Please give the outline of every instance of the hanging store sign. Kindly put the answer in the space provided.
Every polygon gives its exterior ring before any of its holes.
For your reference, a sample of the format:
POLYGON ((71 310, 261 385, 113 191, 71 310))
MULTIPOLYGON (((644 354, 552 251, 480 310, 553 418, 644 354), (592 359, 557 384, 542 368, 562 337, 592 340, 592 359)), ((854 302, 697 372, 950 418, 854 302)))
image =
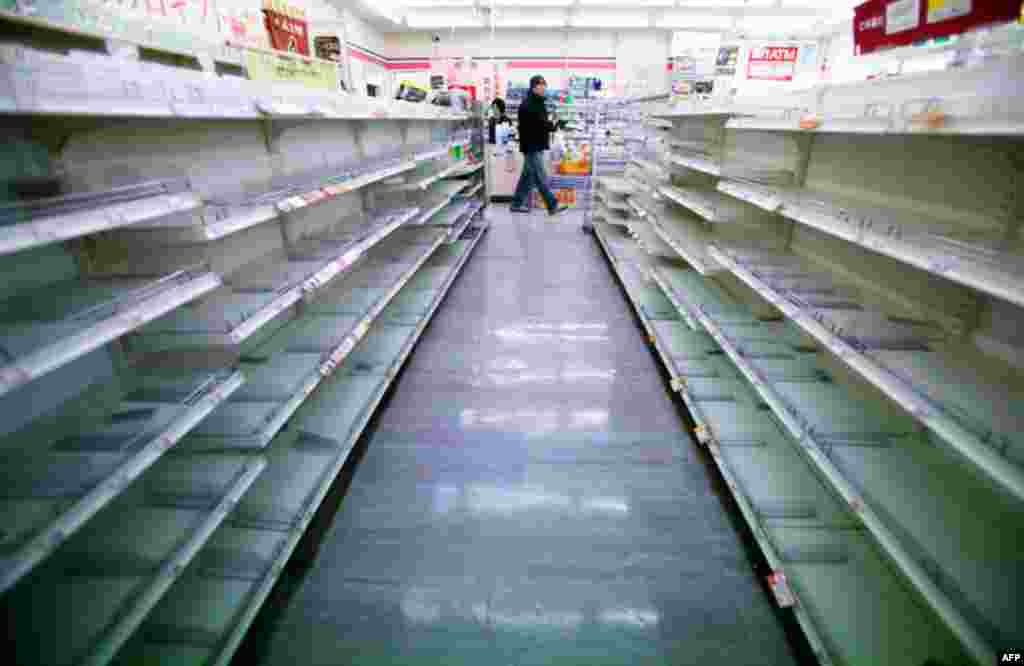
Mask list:
POLYGON ((313 88, 334 91, 338 90, 338 66, 333 63, 262 51, 246 50, 246 69, 250 79, 275 82, 298 83, 313 88))
POLYGON ((341 62, 341 48, 340 39, 332 34, 314 37, 314 46, 317 57, 324 60, 329 60, 335 62, 341 62))
POLYGON ((853 33, 856 55, 862 55, 882 49, 909 45, 928 40, 962 33, 972 28, 1017 20, 1022 8, 1021 0, 870 0, 854 8, 853 33))
POLYGON ((740 46, 724 46, 719 48, 716 56, 715 67, 715 72, 716 76, 735 76, 739 57, 740 46))
POLYGON ((773 46, 755 47, 750 49, 747 67, 747 79, 783 81, 792 81, 794 76, 800 49, 795 46, 773 46))
POLYGON ((273 49, 303 55, 309 55, 309 42, 308 27, 303 10, 287 5, 276 0, 265 0, 263 5, 264 23, 273 49))

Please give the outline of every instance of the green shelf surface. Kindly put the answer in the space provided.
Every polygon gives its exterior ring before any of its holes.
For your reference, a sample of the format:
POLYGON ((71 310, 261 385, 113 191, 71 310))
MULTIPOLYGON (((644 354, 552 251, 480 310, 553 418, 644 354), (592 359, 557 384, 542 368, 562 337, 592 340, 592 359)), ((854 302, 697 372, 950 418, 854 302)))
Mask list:
POLYGON ((246 456, 212 456, 190 457, 170 456, 163 459, 63 545, 44 565, 36 569, 4 598, 3 603, 11 609, 9 629, 19 636, 15 648, 15 663, 51 664, 106 663, 148 614, 226 516, 225 508, 238 499, 263 469, 263 460, 246 456), (48 626, 62 638, 54 641, 52 632, 38 632, 40 626, 48 626))
POLYGON ((0 449, 0 479, 4 489, 0 494, 0 514, 4 522, 3 538, 0 542, 0 587, 5 591, 43 562, 114 499, 123 487, 143 474, 218 405, 234 393, 244 381, 242 374, 227 371, 219 373, 192 373, 175 376, 135 376, 89 388, 84 396, 67 401, 45 419, 3 439, 0 449))
MULTIPOLYGON (((368 422, 394 376, 394 369, 404 360, 480 236, 473 240, 440 247, 417 272, 430 273, 430 279, 410 280, 400 294, 430 295, 432 303, 415 325, 394 325, 378 320, 340 365, 295 413, 287 429, 278 434, 266 451, 267 467, 235 509, 117 657, 114 664, 226 665, 327 491, 368 422), (437 281, 438 269, 446 270, 443 281, 437 281)), ((330 325, 330 317, 315 316, 308 329, 330 325)))

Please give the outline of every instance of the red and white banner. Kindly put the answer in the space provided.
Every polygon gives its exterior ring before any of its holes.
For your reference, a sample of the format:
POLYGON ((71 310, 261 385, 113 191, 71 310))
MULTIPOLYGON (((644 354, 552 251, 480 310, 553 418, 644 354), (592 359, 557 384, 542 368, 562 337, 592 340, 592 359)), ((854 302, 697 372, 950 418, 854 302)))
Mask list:
POLYGON ((309 56, 309 42, 307 22, 303 19, 293 17, 272 10, 264 9, 265 25, 273 49, 309 56))
POLYGON ((747 66, 747 79, 790 81, 794 78, 799 51, 799 47, 793 46, 766 46, 750 48, 747 66))
POLYGON ((908 45, 930 39, 958 34, 979 26, 1016 21, 1021 15, 1022 7, 1021 0, 870 0, 855 8, 853 35, 856 55, 865 54, 881 49, 908 45))

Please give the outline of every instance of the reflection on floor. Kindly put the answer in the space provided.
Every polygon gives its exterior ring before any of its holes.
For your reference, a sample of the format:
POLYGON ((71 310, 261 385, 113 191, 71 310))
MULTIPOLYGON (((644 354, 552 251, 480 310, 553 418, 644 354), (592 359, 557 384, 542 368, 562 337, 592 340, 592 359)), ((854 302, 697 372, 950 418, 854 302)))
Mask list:
POLYGON ((581 233, 578 213, 553 221, 540 213, 515 215, 496 205, 490 213, 492 226, 413 354, 311 568, 263 641, 262 665, 287 666, 362 664, 526 665, 531 664, 697 664, 794 665, 781 622, 751 569, 751 563, 702 465, 625 299, 593 238, 581 233))

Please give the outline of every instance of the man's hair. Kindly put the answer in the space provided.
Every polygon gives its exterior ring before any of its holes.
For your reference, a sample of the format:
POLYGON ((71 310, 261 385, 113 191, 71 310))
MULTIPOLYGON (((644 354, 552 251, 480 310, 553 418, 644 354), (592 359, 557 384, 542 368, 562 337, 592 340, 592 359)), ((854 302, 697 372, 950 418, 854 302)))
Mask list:
POLYGON ((530 88, 531 90, 539 84, 546 84, 546 81, 543 76, 539 75, 534 75, 530 80, 530 88))

